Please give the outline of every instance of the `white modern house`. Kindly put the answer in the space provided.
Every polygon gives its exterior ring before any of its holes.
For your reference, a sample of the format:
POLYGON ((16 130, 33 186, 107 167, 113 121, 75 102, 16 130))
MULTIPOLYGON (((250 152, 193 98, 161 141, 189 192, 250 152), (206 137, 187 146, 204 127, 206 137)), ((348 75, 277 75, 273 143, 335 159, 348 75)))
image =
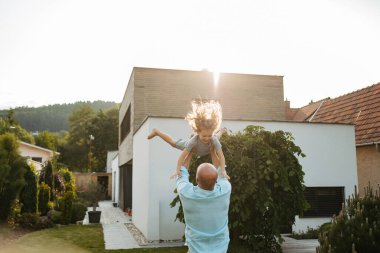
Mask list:
MULTIPOLYGON (((158 128, 177 138, 185 138, 191 135, 190 128, 183 119, 152 117, 148 117, 134 135, 133 146, 134 151, 133 162, 132 194, 133 216, 133 222, 149 240, 156 240, 181 239, 184 229, 183 224, 174 221, 178 208, 172 208, 168 206, 175 196, 173 192, 175 188, 175 181, 168 179, 174 169, 180 152, 167 144, 158 137, 148 141, 145 136, 154 128, 158 128)), ((317 195, 315 202, 320 207, 331 205, 336 208, 340 208, 343 200, 353 193, 357 180, 355 141, 354 125, 336 124, 328 124, 270 121, 231 121, 224 121, 222 125, 235 132, 240 131, 249 125, 257 125, 262 126, 269 131, 283 130, 292 133, 296 143, 307 156, 299 159, 305 173, 304 182, 311 195, 317 195), (327 199, 330 203, 324 203, 327 199)), ((293 227, 293 231, 305 230, 309 227, 315 227, 331 220, 331 216, 326 218, 316 210, 311 210, 311 215, 304 217, 296 217, 296 221, 293 227)))
POLYGON ((313 207, 302 217, 297 217, 292 231, 306 230, 307 227, 315 227, 331 219, 333 213, 339 212, 342 203, 354 190, 357 180, 354 125, 299 122, 286 121, 286 103, 283 96, 283 84, 281 76, 256 75, 248 74, 220 73, 217 85, 212 73, 205 71, 196 71, 138 68, 134 68, 119 110, 119 154, 112 162, 112 171, 115 182, 114 200, 122 209, 130 207, 133 211, 132 221, 149 241, 181 239, 184 232, 184 225, 174 220, 178 209, 168 206, 174 197, 175 180, 168 180, 175 168, 180 151, 173 148, 157 137, 148 141, 146 136, 154 127, 169 134, 174 138, 189 138, 191 131, 183 116, 190 110, 190 101, 198 98, 217 99, 223 106, 223 127, 227 127, 233 132, 242 131, 247 125, 259 125, 270 131, 281 130, 292 133, 296 143, 307 156, 299 159, 305 173, 306 197, 313 207))

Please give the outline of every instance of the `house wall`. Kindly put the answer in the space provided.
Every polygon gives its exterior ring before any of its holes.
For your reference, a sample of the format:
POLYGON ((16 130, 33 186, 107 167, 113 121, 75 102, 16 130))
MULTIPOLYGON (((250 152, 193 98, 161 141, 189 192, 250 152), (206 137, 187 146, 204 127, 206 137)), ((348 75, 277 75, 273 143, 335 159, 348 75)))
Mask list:
POLYGON ((46 162, 52 155, 52 153, 50 152, 38 149, 24 145, 20 144, 19 147, 19 152, 21 156, 26 157, 31 157, 29 158, 36 157, 41 157, 42 159, 42 163, 46 162))
MULTIPOLYGON (((148 118, 140 129, 135 133, 134 140, 133 175, 133 222, 149 240, 168 239, 180 239, 183 234, 183 225, 174 221, 178 208, 170 208, 169 204, 175 196, 173 192, 176 186, 174 180, 169 180, 169 176, 173 173, 180 151, 173 148, 158 137, 149 141, 145 138, 151 129, 157 128, 169 134, 174 138, 188 138, 191 133, 190 128, 183 119, 163 118, 148 118)), ((270 122, 238 121, 224 120, 223 125, 234 132, 242 130, 248 125, 260 125, 271 131, 282 130, 291 132, 295 138, 295 142, 306 155, 305 159, 300 156, 299 160, 305 173, 304 181, 306 186, 345 186, 345 197, 351 195, 357 182, 356 160, 354 132, 354 126, 347 125, 283 122, 270 122)), ((330 219, 300 218, 296 217, 296 224, 292 227, 294 231, 306 230, 307 226, 316 227, 330 219)))
POLYGON ((135 110, 134 122, 135 130, 147 116, 179 117, 183 118, 187 112, 191 109, 190 101, 195 98, 219 99, 223 107, 223 119, 230 119, 285 120, 285 115, 283 89, 283 76, 277 76, 224 73, 220 73, 218 84, 214 84, 214 73, 206 71, 195 71, 141 68, 134 68, 133 72, 134 76, 135 110))
POLYGON ((360 195, 363 196, 364 194, 364 188, 367 186, 369 181, 372 186, 377 187, 380 183, 380 150, 376 149, 376 145, 371 145, 367 146, 358 146, 356 149, 357 158, 358 174, 358 190, 360 195))
POLYGON ((120 192, 120 170, 118 166, 118 156, 117 154, 111 162, 111 164, 112 172, 111 170, 112 176, 112 201, 117 203, 119 207, 120 203, 120 198, 119 200, 120 192))

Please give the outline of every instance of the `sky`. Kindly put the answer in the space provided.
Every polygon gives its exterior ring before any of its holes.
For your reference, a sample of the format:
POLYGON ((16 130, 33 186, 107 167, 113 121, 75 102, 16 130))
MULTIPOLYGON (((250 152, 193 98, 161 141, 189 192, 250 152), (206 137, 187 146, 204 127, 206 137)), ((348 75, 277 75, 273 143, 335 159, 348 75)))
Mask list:
POLYGON ((52 104, 100 100, 121 102, 129 80, 133 67, 142 67, 196 70, 206 69, 217 72, 275 75, 283 76, 284 98, 290 101, 293 108, 307 105, 311 100, 315 101, 328 97, 333 98, 380 82, 380 1, 376 0, 193 0, 106 0, 0 0, 0 110, 22 106, 34 107, 52 104))

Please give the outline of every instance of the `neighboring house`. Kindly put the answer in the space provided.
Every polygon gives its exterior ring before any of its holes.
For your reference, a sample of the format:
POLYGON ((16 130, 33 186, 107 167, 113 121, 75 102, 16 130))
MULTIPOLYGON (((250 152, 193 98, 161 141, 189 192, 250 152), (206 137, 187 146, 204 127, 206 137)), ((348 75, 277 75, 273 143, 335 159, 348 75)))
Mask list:
POLYGON ((83 192, 88 190, 89 183, 92 182, 97 183, 103 186, 105 195, 104 194, 105 199, 109 199, 111 198, 112 186, 112 178, 111 173, 101 172, 73 172, 75 179, 76 190, 80 192, 83 192))
POLYGON ((61 154, 52 150, 41 147, 21 141, 18 141, 19 145, 19 151, 20 155, 27 158, 28 165, 29 164, 33 164, 38 172, 42 169, 44 165, 49 159, 53 157, 54 153, 57 155, 61 154))
POLYGON ((358 174, 358 188, 360 195, 364 194, 364 189, 370 181, 372 186, 377 187, 380 183, 380 83, 364 88, 342 96, 332 99, 325 99, 299 109, 291 109, 298 110, 298 113, 307 111, 303 118, 297 118, 297 120, 312 122, 347 123, 355 125, 356 146, 356 150, 358 174), (304 110, 313 106, 313 110, 304 110))
POLYGON ((156 127, 177 138, 188 138, 192 131, 183 118, 191 108, 190 101, 200 98, 219 100, 223 108, 223 125, 235 131, 244 129, 247 125, 254 124, 262 125, 269 130, 279 129, 288 131, 294 134, 296 142, 307 155, 301 162, 306 173, 305 178, 308 199, 314 203, 314 208, 304 217, 298 218, 293 230, 305 230, 307 226, 314 227, 330 219, 332 213, 338 212, 345 197, 352 193, 357 180, 353 125, 335 124, 310 124, 291 122, 285 122, 286 114, 283 92, 283 77, 277 76, 223 73, 219 75, 219 82, 215 85, 213 73, 205 71, 194 71, 141 68, 134 68, 131 75, 119 112, 119 139, 118 172, 119 192, 114 201, 123 209, 129 207, 133 208, 133 222, 149 240, 163 240, 180 239, 183 234, 183 224, 174 221, 177 208, 168 207, 174 196, 175 181, 168 180, 175 167, 180 152, 157 138, 149 141, 145 138, 151 130, 156 127))

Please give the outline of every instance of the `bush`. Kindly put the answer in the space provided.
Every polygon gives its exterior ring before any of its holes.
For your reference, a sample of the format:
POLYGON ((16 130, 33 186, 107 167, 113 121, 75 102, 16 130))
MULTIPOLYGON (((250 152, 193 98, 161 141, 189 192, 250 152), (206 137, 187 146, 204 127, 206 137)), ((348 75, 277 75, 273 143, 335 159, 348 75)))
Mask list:
POLYGON ((371 185, 369 185, 365 190, 364 196, 360 199, 355 186, 355 193, 346 202, 346 206, 343 206, 342 210, 338 216, 333 218, 333 221, 329 230, 320 232, 319 241, 320 245, 317 249, 317 253, 336 253, 357 252, 374 253, 380 252, 380 193, 379 195, 380 187, 374 195, 371 185))
POLYGON ((292 232, 292 233, 289 237, 299 240, 300 239, 318 239, 318 236, 321 230, 320 229, 320 228, 315 229, 308 227, 305 233, 304 231, 303 231, 299 233, 292 232))
MULTIPOLYGON (((261 127, 249 126, 243 131, 233 135, 225 136, 221 138, 228 173, 231 177, 232 191, 229 212, 229 225, 232 242, 241 242, 241 237, 250 247, 252 252, 282 252, 279 244, 282 240, 280 232, 282 227, 292 225, 295 220, 295 215, 300 214, 307 206, 303 193, 304 189, 303 180, 304 173, 297 157, 304 155, 299 147, 294 144, 293 139, 290 133, 280 131, 272 132, 266 131, 261 127)), ((190 167, 190 180, 194 183, 196 168, 201 162, 210 161, 210 158, 194 158, 190 167)), ((177 216, 180 221, 184 221, 181 204, 177 216)), ((170 205, 174 206, 180 202, 177 196, 170 205)))
POLYGON ((62 224, 68 224, 71 222, 72 216, 73 203, 75 199, 75 195, 73 191, 66 191, 62 197, 62 206, 62 224))
POLYGON ((41 216, 41 218, 38 214, 34 213, 23 213, 17 217, 16 221, 22 228, 33 229, 35 230, 48 228, 53 227, 53 223, 50 218, 46 216, 41 216))
POLYGON ((83 220, 86 214, 87 209, 87 205, 83 204, 85 203, 80 202, 76 201, 78 202, 74 202, 72 208, 72 212, 71 223, 77 223, 75 222, 83 220))
POLYGON ((46 215, 49 210, 49 206, 50 196, 50 187, 46 184, 43 181, 40 185, 40 187, 38 197, 38 204, 39 210, 42 215, 46 215))
POLYGON ((27 169, 26 173, 24 174, 24 178, 26 183, 22 190, 21 189, 20 198, 20 202, 22 203, 21 208, 21 213, 35 213, 37 212, 38 202, 38 191, 37 176, 34 168, 31 164, 27 169))
POLYGON ((17 198, 19 194, 25 183, 24 178, 24 174, 28 166, 25 159, 19 155, 18 150, 18 144, 16 138, 13 134, 8 133, 0 135, 0 221, 6 221, 12 210, 12 206, 17 198))
POLYGON ((61 224, 62 220, 62 213, 61 211, 57 211, 53 209, 54 210, 50 210, 47 215, 52 222, 56 224, 61 224))

